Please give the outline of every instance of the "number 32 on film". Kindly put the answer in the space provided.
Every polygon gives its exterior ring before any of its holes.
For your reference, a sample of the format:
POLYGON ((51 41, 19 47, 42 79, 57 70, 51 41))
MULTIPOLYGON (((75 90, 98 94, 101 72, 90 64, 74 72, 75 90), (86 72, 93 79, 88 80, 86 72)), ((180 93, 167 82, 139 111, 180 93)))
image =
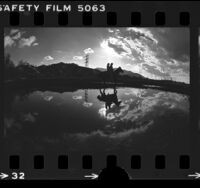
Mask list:
POLYGON ((82 5, 80 4, 77 6, 78 12, 105 12, 106 8, 105 5, 101 4, 102 5, 88 5, 90 4, 82 5))
POLYGON ((12 172, 11 179, 14 180, 21 180, 25 179, 25 173, 23 172, 12 172))

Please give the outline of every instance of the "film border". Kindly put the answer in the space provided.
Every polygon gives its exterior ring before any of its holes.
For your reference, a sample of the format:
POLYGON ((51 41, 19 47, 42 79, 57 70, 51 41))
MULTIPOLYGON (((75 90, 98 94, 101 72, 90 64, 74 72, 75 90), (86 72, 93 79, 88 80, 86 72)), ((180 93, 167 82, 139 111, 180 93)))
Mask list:
MULTIPOLYGON (((198 125, 198 104, 197 102, 199 94, 198 88, 199 52, 198 41, 200 21, 199 19, 200 15, 199 10, 200 6, 200 2, 193 2, 194 4, 187 2, 124 2, 123 6, 121 2, 103 2, 98 1, 97 4, 106 4, 106 13, 84 13, 80 13, 76 12, 64 14, 62 13, 49 13, 43 12, 34 14, 30 13, 28 16, 22 13, 18 14, 18 13, 11 14, 7 13, 0 14, 0 19, 3 20, 0 24, 0 36, 3 36, 3 27, 38 27, 58 27, 62 26, 69 27, 119 27, 127 26, 152 27, 187 27, 190 31, 190 74, 191 92, 190 105, 191 123, 190 127, 191 147, 191 156, 192 158, 191 169, 195 169, 198 162, 198 149, 196 143, 197 143, 198 125), (44 17, 44 22, 37 23, 38 17, 44 17), (68 21, 63 24, 65 17, 68 21), (15 24, 18 22, 17 16, 19 16, 19 24, 15 24), (136 21, 133 19, 137 17, 136 21), (60 17, 60 20, 57 18, 60 17)), ((0 88, 3 92, 3 64, 1 64, 0 72, 1 78, 1 86, 0 88)), ((3 41, 3 37, 0 37, 0 51, 4 52, 3 41)), ((3 94, 1 91, 1 113, 3 111, 3 94)), ((3 52, 0 55, 0 61, 3 62, 3 52)), ((3 113, 0 118, 2 125, 3 123, 3 113)), ((79 2, 72 2, 69 4, 79 4, 79 2)), ((89 1, 84 4, 92 4, 94 3, 89 1)), ((39 2, 44 5, 44 2, 39 2)))

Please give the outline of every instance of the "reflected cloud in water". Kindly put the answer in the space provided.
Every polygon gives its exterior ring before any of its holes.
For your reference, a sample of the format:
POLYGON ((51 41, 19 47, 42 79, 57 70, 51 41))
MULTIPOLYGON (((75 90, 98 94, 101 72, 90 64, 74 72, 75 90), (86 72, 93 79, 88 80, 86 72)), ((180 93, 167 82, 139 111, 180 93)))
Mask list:
POLYGON ((30 112, 28 113, 21 113, 14 115, 16 116, 10 117, 4 117, 4 136, 6 136, 7 132, 6 130, 12 129, 16 131, 21 131, 19 130, 23 129, 23 126, 32 125, 30 124, 36 123, 37 116, 40 115, 36 112, 32 113, 30 112))
POLYGON ((150 121, 150 122, 143 126, 129 129, 119 132, 113 132, 109 134, 101 130, 94 131, 90 133, 79 133, 70 135, 68 136, 76 137, 78 139, 83 140, 91 137, 95 137, 97 136, 113 139, 121 139, 125 138, 124 139, 130 136, 135 133, 136 134, 142 133, 146 131, 153 123, 153 121, 150 121))
POLYGON ((81 96, 73 96, 72 98, 75 100, 80 100, 84 98, 81 96))
POLYGON ((36 117, 34 117, 38 115, 38 113, 32 113, 34 114, 28 113, 26 114, 22 114, 22 116, 24 120, 24 121, 31 122, 32 122, 32 123, 36 121, 36 117))
POLYGON ((63 93, 47 91, 34 91, 24 97, 18 94, 11 98, 6 99, 7 103, 4 121, 4 135, 12 140, 12 135, 15 134, 21 138, 25 137, 27 142, 38 145, 36 148, 45 148, 44 144, 56 144, 56 147, 62 147, 74 150, 89 148, 92 145, 91 149, 98 145, 98 149, 100 150, 117 148, 119 143, 122 143, 123 147, 128 147, 132 145, 141 145, 133 140, 140 137, 143 141, 147 139, 154 141, 153 137, 160 135, 161 143, 165 142, 163 134, 173 136, 171 132, 176 132, 176 128, 180 131, 184 131, 187 126, 189 117, 189 102, 188 97, 180 94, 148 89, 120 88, 118 89, 105 89, 105 94, 108 98, 97 98, 98 95, 103 94, 97 89, 80 90, 73 92, 63 92, 63 93), (9 132, 13 129, 12 133, 9 138, 9 132), (105 105, 106 101, 110 105, 109 107, 105 105), (105 143, 107 147, 105 149, 105 143), (83 96, 85 92, 85 97, 83 96))
POLYGON ((171 109, 177 109, 181 110, 186 113, 190 112, 189 111, 189 106, 187 97, 174 93, 164 92, 152 91, 147 95, 146 91, 142 90, 131 89, 130 91, 128 96, 132 98, 127 99, 122 103, 121 104, 119 108, 112 106, 112 108, 108 110, 103 107, 100 108, 99 111, 100 116, 103 117, 108 120, 115 120, 113 119, 124 121, 129 121, 133 122, 145 120, 148 115, 148 118, 153 118, 156 116, 163 115, 164 112, 171 109))
POLYGON ((45 95, 44 100, 49 101, 51 101, 53 98, 53 96, 46 96, 45 95))
POLYGON ((94 104, 90 102, 85 102, 84 101, 83 106, 88 108, 92 106, 94 104))

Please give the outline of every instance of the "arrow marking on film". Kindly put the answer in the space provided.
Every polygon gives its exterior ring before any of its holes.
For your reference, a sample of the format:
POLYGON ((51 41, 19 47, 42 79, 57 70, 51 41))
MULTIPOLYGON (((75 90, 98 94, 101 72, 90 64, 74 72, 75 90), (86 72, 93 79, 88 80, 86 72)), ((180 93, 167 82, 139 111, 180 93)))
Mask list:
POLYGON ((90 174, 92 175, 86 175, 83 177, 94 179, 98 178, 98 175, 94 173, 90 174))
POLYGON ((194 177, 195 179, 199 179, 200 177, 200 173, 195 172, 195 174, 189 174, 188 177, 194 177))
POLYGON ((2 179, 4 179, 8 177, 9 175, 2 173, 0 175, 1 180, 2 179))

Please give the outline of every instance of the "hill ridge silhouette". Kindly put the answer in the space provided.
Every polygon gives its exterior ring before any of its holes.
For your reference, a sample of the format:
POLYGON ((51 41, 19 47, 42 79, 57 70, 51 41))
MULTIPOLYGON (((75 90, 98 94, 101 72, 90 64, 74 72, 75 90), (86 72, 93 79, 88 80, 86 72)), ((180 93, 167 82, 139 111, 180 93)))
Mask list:
MULTIPOLYGON (((40 85, 41 83, 46 84, 50 84, 69 85, 79 85, 83 83, 89 87, 92 85, 99 85, 99 83, 102 83, 102 79, 99 76, 100 73, 107 69, 101 68, 92 68, 80 66, 74 63, 68 63, 61 62, 53 64, 47 65, 43 65, 35 66, 25 63, 18 66, 5 66, 5 75, 4 79, 6 83, 11 82, 18 83, 22 85, 26 82, 26 86, 31 83, 35 85, 40 85), (23 81, 23 84, 19 83, 23 81)), ((124 86, 133 87, 138 87, 147 86, 153 88, 161 88, 167 90, 173 91, 177 91, 183 93, 189 93, 189 84, 184 83, 182 82, 178 82, 170 80, 156 80, 147 78, 137 73, 130 71, 124 70, 124 72, 117 77, 117 82, 116 84, 124 86)), ((111 80, 107 82, 112 82, 111 80)))

